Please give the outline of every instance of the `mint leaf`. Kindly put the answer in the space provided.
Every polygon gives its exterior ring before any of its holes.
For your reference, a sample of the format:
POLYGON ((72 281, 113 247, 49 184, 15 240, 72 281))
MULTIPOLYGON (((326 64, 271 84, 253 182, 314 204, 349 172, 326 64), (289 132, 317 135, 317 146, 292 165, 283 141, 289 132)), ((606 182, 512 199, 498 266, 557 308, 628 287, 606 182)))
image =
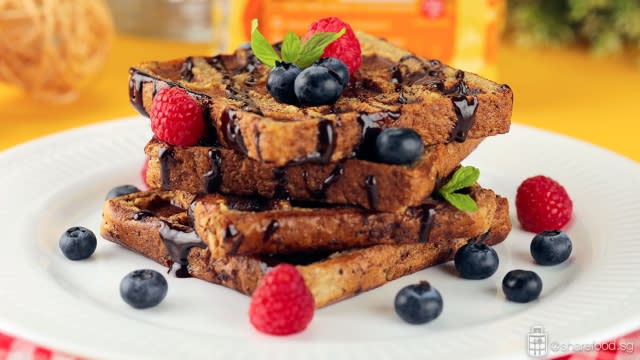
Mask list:
POLYGON ((479 177, 480 173, 479 169, 472 166, 465 166, 458 169, 447 183, 439 189, 440 194, 447 193, 452 193, 461 189, 467 188, 475 184, 479 177))
POLYGON ((261 33, 257 30, 258 24, 258 20, 253 18, 251 29, 252 27, 251 36, 251 48, 256 58, 266 65, 271 67, 275 67, 275 61, 281 61, 280 57, 271 45, 261 33))
POLYGON ((282 45, 281 49, 282 59, 286 62, 294 64, 296 61, 302 47, 301 43, 301 39, 293 32, 288 32, 285 36, 282 45))
POLYGON ((478 210, 477 204, 472 197, 466 194, 454 193, 440 193, 445 199, 449 203, 456 208, 461 211, 470 212, 474 212, 478 210))
POLYGON ((316 33, 303 45, 295 64, 301 68, 305 68, 308 67, 318 60, 328 45, 342 36, 346 31, 345 27, 342 30, 336 33, 332 32, 320 32, 316 33))
POLYGON ((480 173, 479 169, 471 166, 466 166, 460 168, 454 173, 449 181, 445 185, 438 189, 438 193, 448 202, 459 210, 464 211, 473 212, 477 211, 477 205, 471 196, 464 194, 456 193, 456 191, 469 187, 475 184, 479 177, 480 173))

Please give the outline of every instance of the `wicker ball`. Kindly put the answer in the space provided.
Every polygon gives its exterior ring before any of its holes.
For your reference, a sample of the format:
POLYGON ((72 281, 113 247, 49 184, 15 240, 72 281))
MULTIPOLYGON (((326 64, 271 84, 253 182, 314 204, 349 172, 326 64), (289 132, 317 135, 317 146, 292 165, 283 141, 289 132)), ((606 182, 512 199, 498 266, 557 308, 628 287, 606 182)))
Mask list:
POLYGON ((103 67, 113 36, 113 23, 107 7, 102 0, 0 0, 0 81, 17 85, 23 89, 32 97, 53 102, 69 102, 76 98, 78 89, 88 82, 89 78, 103 67))

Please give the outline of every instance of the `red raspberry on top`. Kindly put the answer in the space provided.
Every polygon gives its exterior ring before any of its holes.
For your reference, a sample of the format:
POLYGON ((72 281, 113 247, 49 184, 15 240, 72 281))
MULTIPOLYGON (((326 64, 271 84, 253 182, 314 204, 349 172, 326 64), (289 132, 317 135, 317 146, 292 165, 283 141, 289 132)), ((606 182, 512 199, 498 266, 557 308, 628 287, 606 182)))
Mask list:
POLYGON ((281 264, 269 271, 263 278, 253 294, 249 311, 250 321, 257 330, 272 335, 288 335, 303 331, 311 321, 314 315, 315 305, 312 294, 305 284, 302 276, 294 266, 287 264, 281 264))
POLYGON ((159 140, 178 146, 188 146, 195 145, 205 133, 205 127, 202 109, 198 102, 193 99, 186 91, 178 87, 161 89, 154 97, 150 114, 152 131, 159 140))
POLYGON ((310 25, 309 30, 305 36, 306 39, 310 38, 314 33, 321 32, 338 32, 345 27, 346 33, 330 44, 325 49, 322 58, 331 57, 341 60, 348 67, 351 76, 360 68, 362 61, 361 49, 360 44, 350 25, 335 17, 329 17, 318 20, 310 25))
POLYGON ((516 206, 518 219, 523 229, 536 233, 549 230, 560 230, 571 220, 573 206, 572 201, 562 185, 548 177, 539 175, 526 179, 518 188, 516 196, 516 206))

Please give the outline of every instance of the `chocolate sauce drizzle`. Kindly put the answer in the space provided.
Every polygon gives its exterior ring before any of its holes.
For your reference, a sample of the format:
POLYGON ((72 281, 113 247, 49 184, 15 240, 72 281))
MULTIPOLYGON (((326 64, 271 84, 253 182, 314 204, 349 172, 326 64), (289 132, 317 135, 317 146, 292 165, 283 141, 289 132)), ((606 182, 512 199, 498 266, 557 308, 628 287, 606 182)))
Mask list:
POLYGON ((196 247, 204 249, 207 247, 193 230, 188 232, 172 228, 167 222, 162 221, 160 228, 160 236, 174 264, 175 263, 180 264, 180 268, 176 272, 176 276, 180 278, 190 277, 188 269, 188 255, 191 248, 196 247))
POLYGON ((190 56, 185 59, 185 61, 182 66, 181 73, 181 78, 185 81, 192 81, 194 76, 193 71, 193 58, 190 56))
POLYGON ((170 146, 166 147, 162 146, 158 151, 158 157, 160 165, 161 177, 161 189, 165 190, 170 188, 171 183, 170 176, 170 167, 171 167, 170 163, 174 158, 175 153, 174 148, 170 146))
POLYGON ((286 168, 281 167, 279 168, 272 168, 272 172, 276 181, 276 186, 274 192, 274 198, 279 199, 285 199, 287 200, 291 198, 288 189, 288 179, 286 173, 286 168))
POLYGON ((266 228, 264 232, 263 239, 263 243, 265 243, 269 242, 277 230, 279 229, 280 225, 278 221, 274 219, 272 219, 266 228))
MULTIPOLYGON (((262 112, 255 102, 246 93, 243 88, 239 88, 233 79, 233 75, 227 68, 224 59, 224 55, 217 55, 206 60, 209 65, 222 75, 222 81, 225 86, 225 90, 230 99, 241 101, 241 110, 251 112, 262 115, 262 112)), ((250 69, 251 74, 257 67, 256 64, 248 60, 245 66, 236 69, 236 73, 240 73, 250 69)), ((255 59, 255 57, 251 57, 248 59, 255 59)))
POLYGON ((147 218, 153 217, 155 215, 151 212, 146 210, 141 210, 132 215, 132 219, 136 221, 141 221, 147 218))
POLYGON ((330 187, 337 182, 344 173, 344 164, 346 160, 343 159, 339 162, 336 165, 332 170, 322 182, 319 189, 310 189, 308 182, 308 171, 306 170, 303 171, 303 178, 308 192, 313 198, 318 199, 322 199, 326 198, 327 192, 330 187))
POLYGON ((222 157, 220 151, 216 149, 208 149, 208 155, 210 159, 211 169, 210 171, 204 174, 204 187, 208 193, 215 193, 219 191, 222 184, 223 177, 222 176, 222 157))
POLYGON ((154 83, 154 95, 155 93, 155 79, 149 75, 138 70, 134 68, 130 68, 129 71, 130 76, 129 83, 129 98, 131 103, 138 112, 142 115, 148 117, 149 115, 145 109, 143 103, 143 84, 148 83, 154 83))
POLYGON ((475 114, 477 109, 478 103, 476 96, 468 97, 470 96, 456 96, 451 98, 454 108, 457 120, 450 136, 449 141, 465 142, 467 135, 473 124, 475 119, 475 114))
POLYGON ((324 164, 329 163, 336 147, 336 134, 334 124, 329 120, 321 120, 318 124, 318 134, 316 151, 298 159, 291 161, 288 165, 297 165, 307 163, 315 163, 324 164))
POLYGON ((238 152, 246 156, 248 152, 246 145, 245 145, 242 133, 237 121, 236 111, 231 109, 225 109, 221 116, 221 129, 222 135, 225 141, 226 145, 238 152))
POLYGON ((451 98, 452 103, 456 116, 456 122, 449 137, 449 141, 464 142, 469 131, 473 125, 478 104, 477 96, 471 96, 471 92, 464 80, 465 75, 464 71, 458 70, 455 75, 457 81, 453 87, 446 89, 444 85, 444 72, 439 68, 443 65, 437 60, 430 60, 428 63, 414 55, 408 55, 401 58, 398 63, 391 68, 391 80, 395 85, 396 92, 400 92, 399 103, 406 103, 406 99, 402 91, 404 85, 424 85, 451 98), (407 66, 403 64, 409 60, 413 60, 421 63, 421 71, 404 74, 403 70, 407 66))
POLYGON ((231 247, 228 252, 228 255, 237 255, 238 251, 244 240, 244 234, 240 233, 234 225, 230 223, 225 230, 224 238, 223 239, 223 243, 231 243, 231 247))
POLYGON ((361 139, 354 152, 358 159, 367 160, 374 160, 375 148, 375 143, 376 139, 382 130, 382 126, 384 126, 384 121, 389 120, 396 120, 402 115, 398 112, 382 111, 381 112, 369 113, 361 113, 358 117, 358 121, 361 127, 361 139))
POLYGON ((370 208, 375 210, 378 206, 378 191, 377 180, 375 176, 367 176, 364 183, 367 194, 368 203, 370 208))
POLYGON ((428 241, 431 230, 435 221, 436 212, 433 206, 429 205, 424 205, 422 208, 421 222, 419 234, 419 242, 424 243, 428 241))

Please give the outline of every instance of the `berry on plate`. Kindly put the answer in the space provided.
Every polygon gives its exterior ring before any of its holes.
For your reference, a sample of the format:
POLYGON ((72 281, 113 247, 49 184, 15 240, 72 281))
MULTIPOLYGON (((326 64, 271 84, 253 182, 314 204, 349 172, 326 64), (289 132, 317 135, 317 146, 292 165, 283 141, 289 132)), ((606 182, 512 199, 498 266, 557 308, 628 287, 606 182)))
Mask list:
POLYGON ((417 284, 407 286, 399 291, 395 298, 394 305, 396 313, 406 322, 412 324, 423 324, 431 321, 438 317, 442 312, 443 308, 443 301, 440 293, 427 282, 423 281, 417 284))
POLYGON ((572 251, 572 242, 566 233, 556 230, 552 230, 548 231, 544 231, 536 235, 533 239, 530 246, 530 251, 532 256, 539 265, 554 265, 559 264, 568 259, 572 251))
POLYGON ((409 165, 415 162, 424 152, 424 145, 422 139, 414 130, 406 128, 391 128, 383 130, 376 139, 376 157, 381 163, 404 165, 409 165))
POLYGON ((286 264, 281 264, 272 269, 263 277, 257 289, 253 292, 249 313, 250 322, 259 331, 273 335, 287 335, 301 332, 306 328, 313 318, 315 307, 314 299, 310 291, 307 287, 302 276, 294 266, 286 264))
POLYGON ((123 300, 132 307, 139 309, 149 308, 157 305, 165 298, 168 290, 168 284, 163 275, 158 272, 153 270, 144 269, 142 270, 136 270, 128 274, 121 280, 120 287, 120 293, 123 300))
POLYGON ((322 57, 326 58, 330 57, 338 59, 346 65, 352 75, 360 68, 362 61, 361 47, 357 38, 350 25, 336 17, 327 17, 312 23, 305 37, 308 38, 314 34, 320 32, 336 32, 346 28, 346 33, 325 48, 322 57))
POLYGON ((66 230, 61 236, 59 240, 59 246, 65 257, 71 260, 82 260, 91 256, 97 248, 97 241, 96 237, 92 231, 83 227, 73 227, 66 230))
POLYGON ((269 92, 277 101, 288 104, 297 104, 297 98, 294 91, 294 83, 298 74, 300 74, 301 70, 298 66, 285 62, 276 61, 275 66, 270 72, 267 81, 267 88, 269 92))
POLYGON ((138 192, 141 190, 132 185, 122 185, 114 188, 110 190, 106 196, 105 200, 109 200, 117 197, 133 193, 138 192))
POLYGON ((487 278, 491 276, 497 271, 499 263, 499 259, 495 250, 489 246, 483 243, 467 243, 457 251, 454 259, 454 263, 457 270, 462 278, 475 280, 487 278))
POLYGON ((156 137, 160 140, 176 146, 191 146, 197 144, 200 138, 204 136, 205 132, 205 126, 202 109, 199 103, 195 100, 184 90, 178 87, 161 89, 153 99, 151 112, 150 113, 152 130, 156 137))
POLYGON ((518 219, 523 229, 529 231, 537 233, 547 230, 557 230, 561 229, 571 220, 573 207, 572 201, 564 187, 554 180, 548 177, 539 175, 526 179, 518 188, 516 196, 516 207, 518 219))
POLYGON ((505 275, 502 284, 503 291, 507 299, 514 302, 525 303, 532 301, 538 298, 542 290, 542 280, 535 272, 523 270, 512 270, 505 275))

